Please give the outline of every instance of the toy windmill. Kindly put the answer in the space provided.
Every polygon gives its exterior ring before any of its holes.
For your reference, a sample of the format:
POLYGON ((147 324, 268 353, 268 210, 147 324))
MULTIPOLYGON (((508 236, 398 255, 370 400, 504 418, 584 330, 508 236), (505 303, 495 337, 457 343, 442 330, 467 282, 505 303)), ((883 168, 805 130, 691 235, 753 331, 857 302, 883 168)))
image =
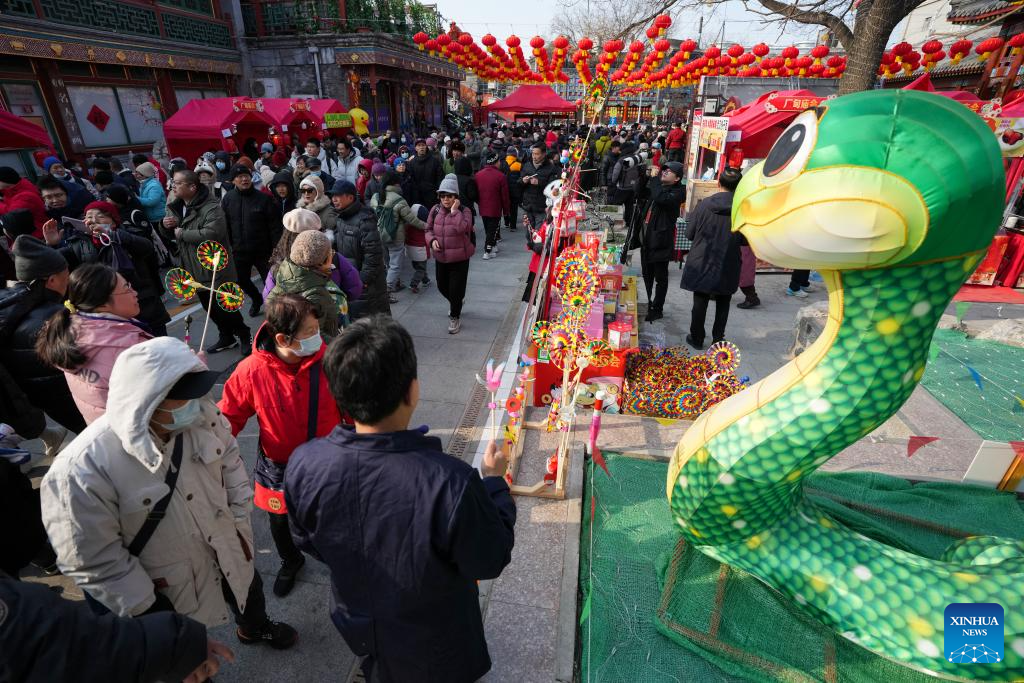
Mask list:
MULTIPOLYGON (((244 294, 239 285, 233 282, 225 282, 217 288, 216 283, 217 273, 227 267, 229 259, 227 251, 224 246, 215 241, 208 240, 197 246, 197 257, 201 265, 212 272, 211 283, 207 286, 195 280, 192 274, 182 268, 170 269, 165 276, 165 288, 176 298, 183 303, 194 299, 200 289, 208 290, 215 296, 217 304, 226 312, 238 311, 244 303, 244 294)), ((199 345, 200 349, 204 348, 205 340, 210 320, 211 306, 207 308, 207 312, 199 345)))

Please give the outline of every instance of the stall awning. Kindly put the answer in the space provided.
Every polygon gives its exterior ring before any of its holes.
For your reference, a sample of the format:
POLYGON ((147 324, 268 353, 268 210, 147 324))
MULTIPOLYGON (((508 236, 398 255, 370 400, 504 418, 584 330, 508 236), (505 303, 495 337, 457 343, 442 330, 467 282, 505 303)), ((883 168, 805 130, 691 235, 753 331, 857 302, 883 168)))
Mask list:
POLYGON ((43 147, 52 148, 53 144, 48 134, 44 129, 9 112, 0 109, 0 148, 9 149, 19 149, 43 147))
POLYGON ((770 149, 784 130, 800 112, 792 109, 782 109, 769 105, 769 100, 777 100, 784 99, 817 101, 822 99, 809 90, 793 90, 789 91, 774 91, 766 93, 753 102, 728 113, 730 138, 734 138, 733 132, 739 132, 738 146, 741 147, 746 158, 759 159, 766 157, 770 149))
MULTIPOLYGON (((224 140, 235 135, 243 141, 248 137, 256 137, 258 143, 266 140, 270 126, 276 125, 273 119, 265 110, 262 100, 242 97, 228 98, 193 99, 164 122, 164 134, 171 156, 180 156, 191 162, 208 149, 225 149, 224 140)), ((240 141, 237 146, 242 146, 240 141)))
POLYGON ((577 109, 576 105, 560 97, 549 85, 523 85, 507 97, 496 101, 486 106, 487 112, 538 113, 574 113, 577 109))

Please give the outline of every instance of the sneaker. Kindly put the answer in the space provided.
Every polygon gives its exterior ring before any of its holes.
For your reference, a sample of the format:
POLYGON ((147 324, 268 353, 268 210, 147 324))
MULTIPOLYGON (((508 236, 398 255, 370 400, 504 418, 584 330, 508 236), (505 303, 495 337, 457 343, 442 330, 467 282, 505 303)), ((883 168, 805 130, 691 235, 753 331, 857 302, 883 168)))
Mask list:
POLYGON ((222 338, 206 349, 206 354, 215 354, 239 346, 239 341, 233 337, 222 338))
POLYGON ((703 342, 696 342, 690 334, 687 334, 685 338, 686 342, 692 347, 698 350, 703 350, 703 342))
POLYGON ((388 300, 389 304, 394 304, 398 303, 398 299, 393 294, 389 293, 388 294, 388 300))
POLYGON ((500 243, 502 240, 502 238, 500 234, 498 235, 497 235, 495 239, 496 243, 500 243))
POLYGON ((255 317, 261 314, 261 309, 263 304, 262 300, 258 302, 254 300, 249 309, 249 317, 255 317))
POLYGON ((761 302, 756 296, 755 298, 749 298, 737 304, 737 307, 741 309, 749 309, 754 308, 759 306, 761 302))
POLYGON ((403 290, 405 287, 400 281, 393 285, 388 285, 388 289, 389 293, 395 293, 403 290))
POLYGON ((490 260, 492 257, 491 252, 487 252, 485 251, 482 257, 484 261, 485 260, 490 260))
POLYGON ((283 650, 292 647, 297 640, 297 632, 288 624, 281 622, 275 622, 268 619, 258 632, 248 633, 238 626, 236 633, 238 640, 243 644, 249 645, 260 643, 266 643, 275 649, 283 650))
POLYGON ((801 287, 801 291, 808 293, 815 292, 816 288, 812 285, 809 285, 801 287))
POLYGON ((293 588, 299 571, 305 564, 304 556, 300 555, 296 561, 283 561, 274 583, 273 588, 274 594, 279 597, 283 597, 289 594, 293 588))
MULTIPOLYGON (((499 252, 499 248, 497 244, 497 243, 493 246, 493 247, 491 251, 492 255, 492 257, 497 255, 499 252)), ((501 239, 499 236, 495 241, 500 243, 501 239)))
POLYGON ((787 287, 786 291, 786 295, 788 296, 800 298, 807 298, 808 294, 801 290, 793 291, 787 287))
POLYGON ((459 331, 461 326, 460 319, 456 317, 450 317, 449 319, 448 334, 457 334, 459 331))
POLYGON ((425 288, 426 287, 430 285, 432 281, 428 278, 425 277, 421 282, 421 287, 425 288))

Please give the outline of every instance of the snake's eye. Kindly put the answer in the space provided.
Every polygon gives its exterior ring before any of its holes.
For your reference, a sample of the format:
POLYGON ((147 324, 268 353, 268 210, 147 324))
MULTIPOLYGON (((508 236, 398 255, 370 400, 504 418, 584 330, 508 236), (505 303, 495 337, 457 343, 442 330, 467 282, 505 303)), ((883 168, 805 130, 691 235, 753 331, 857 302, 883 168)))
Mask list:
POLYGON ((818 121, 815 111, 811 110, 801 113, 783 133, 771 149, 764 163, 762 174, 762 182, 766 185, 776 185, 791 181, 799 175, 805 168, 816 142, 818 121))

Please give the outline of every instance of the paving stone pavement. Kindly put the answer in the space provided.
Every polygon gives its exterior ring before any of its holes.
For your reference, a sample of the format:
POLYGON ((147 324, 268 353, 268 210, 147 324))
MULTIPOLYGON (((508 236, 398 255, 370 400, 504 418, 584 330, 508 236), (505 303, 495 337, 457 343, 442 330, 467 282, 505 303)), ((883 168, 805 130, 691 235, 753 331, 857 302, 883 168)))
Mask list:
MULTIPOLYGON (((419 294, 400 291, 392 314, 410 330, 416 344, 422 393, 413 424, 426 424, 446 443, 458 428, 479 372, 489 356, 505 358, 508 340, 497 338, 508 313, 518 309, 529 258, 522 231, 506 234, 499 257, 491 261, 473 258, 461 333, 447 335, 447 305, 434 285, 419 294)), ((578 529, 578 501, 549 501, 521 498, 518 502, 517 544, 512 563, 499 580, 482 584, 481 590, 488 600, 485 624, 495 665, 487 681, 551 681, 556 679, 556 631, 576 615, 559 602, 566 591, 559 586, 568 579, 570 587, 578 568, 562 558, 562 547, 578 529)), ((294 625, 301 635, 295 649, 281 652, 238 645, 228 625, 210 632, 234 648, 239 660, 218 674, 217 681, 349 681, 355 659, 328 619, 329 577, 325 567, 309 559, 292 594, 284 599, 275 598, 270 589, 279 564, 270 536, 265 512, 253 510, 258 568, 265 582, 269 615, 294 625)), ((870 439, 857 444, 828 464, 834 469, 872 468, 897 474, 960 478, 980 439, 920 388, 903 410, 870 439), (898 439, 939 426, 944 440, 928 447, 908 463, 898 439)), ((826 298, 823 289, 802 300, 784 296, 787 275, 758 275, 757 286, 763 306, 750 311, 734 308, 741 297, 734 297, 726 336, 741 348, 741 372, 756 382, 787 362, 797 311, 809 302, 826 298)), ((641 324, 642 340, 660 344, 684 344, 692 298, 679 287, 680 272, 673 263, 664 320, 641 324)), ((1005 318, 1024 318, 1021 306, 974 304, 965 317, 967 323, 980 330, 1005 318)), ((646 423, 638 436, 622 429, 622 443, 671 446, 682 431, 682 426, 654 428, 646 423)), ((255 457, 257 434, 255 419, 238 437, 244 461, 251 469, 255 457)), ((82 596, 68 580, 28 575, 28 580, 45 582, 74 600, 82 596)), ((210 367, 226 372, 240 359, 235 350, 209 357, 210 367)), ((202 316, 194 312, 193 343, 198 339, 202 316)), ((618 442, 614 420, 604 428, 610 440, 618 442)), ((184 331, 180 321, 170 326, 170 333, 180 337, 184 331)), ((478 219, 477 241, 482 248, 483 232, 478 219)), ((641 313, 647 301, 641 285, 641 313)), ((535 410, 527 419, 540 419, 535 410)), ((259 320, 249 321, 254 332, 259 320)))

